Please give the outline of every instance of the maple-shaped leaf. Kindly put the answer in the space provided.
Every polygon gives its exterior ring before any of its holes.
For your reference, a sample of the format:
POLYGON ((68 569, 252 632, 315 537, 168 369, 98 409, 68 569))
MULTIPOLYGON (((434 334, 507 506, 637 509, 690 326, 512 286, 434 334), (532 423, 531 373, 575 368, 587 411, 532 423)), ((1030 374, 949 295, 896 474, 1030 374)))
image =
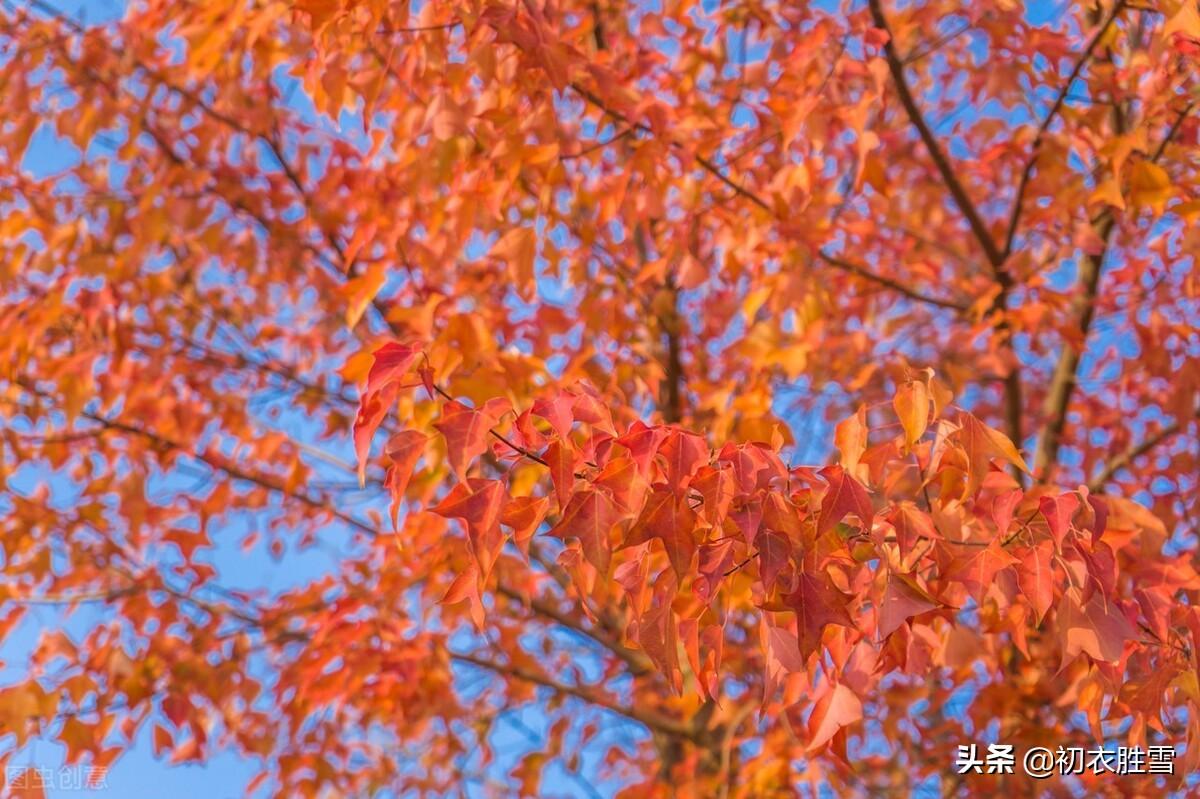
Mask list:
POLYGON ((682 491, 683 487, 689 484, 692 477, 700 467, 709 460, 709 451, 703 439, 697 435, 672 429, 658 448, 658 455, 664 460, 667 481, 677 492, 682 491))
POLYGON ((878 636, 881 640, 886 638, 906 621, 913 617, 939 607, 939 603, 907 575, 892 572, 888 575, 886 588, 878 612, 878 636))
POLYGON ((1080 503, 1077 495, 1072 492, 1057 496, 1043 496, 1039 498, 1039 510, 1045 519, 1058 551, 1062 550, 1064 539, 1070 531, 1072 517, 1080 503))
POLYGON ((529 542, 544 519, 549 508, 549 497, 539 497, 525 496, 511 498, 506 504, 501 514, 500 520, 502 524, 509 527, 512 532, 514 542, 523 554, 528 555, 529 542))
POLYGON ((812 753, 822 748, 833 739, 835 735, 845 728, 860 721, 863 717, 861 700, 846 685, 838 684, 821 696, 815 704, 808 721, 808 744, 805 751, 812 753))
POLYGON ((638 620, 638 643, 663 674, 670 680, 677 693, 680 689, 681 676, 679 670, 677 623, 669 602, 660 602, 648 609, 638 620))
POLYGON ((805 571, 798 574, 795 588, 783 598, 784 604, 796 613, 799 645, 802 657, 806 659, 821 646, 822 633, 827 625, 835 624, 853 629, 854 625, 847 610, 847 597, 838 590, 826 574, 805 571))
POLYGON ((613 500, 623 514, 633 515, 642 507, 649 485, 633 459, 627 455, 618 455, 610 459, 598 475, 592 481, 594 485, 606 488, 613 500))
POLYGON ((854 514, 860 519, 864 531, 869 532, 873 525, 874 512, 870 497, 865 487, 849 474, 840 466, 827 466, 819 472, 828 484, 828 488, 821 500, 821 504, 816 527, 817 536, 823 535, 830 530, 848 514, 854 514))
POLYGON ((998 532, 1001 536, 1006 536, 1010 527, 1016 507, 1025 495, 1019 488, 996 495, 991 504, 990 513, 998 532))
POLYGON ((586 560, 602 574, 606 574, 611 560, 612 548, 609 534, 620 517, 620 513, 610 498, 601 490, 588 488, 578 492, 571 498, 557 525, 549 533, 557 538, 574 538, 578 540, 586 560))
POLYGON ((402 380, 421 353, 420 346, 411 343, 387 342, 374 350, 372 354, 372 364, 368 372, 364 395, 371 395, 381 390, 385 386, 402 380))
POLYGON ((701 494, 703 501, 698 511, 708 523, 717 526, 725 519, 729 512, 734 496, 733 478, 730 469, 705 465, 700 468, 690 486, 701 494))
POLYGON ((1166 203, 1174 194, 1174 188, 1169 174, 1161 167, 1147 160, 1139 160, 1131 166, 1129 174, 1129 199, 1134 206, 1151 208, 1156 214, 1161 214, 1166 203))
POLYGON ((1034 609, 1039 625, 1054 602, 1054 588, 1053 565, 1054 547, 1051 541, 1043 540, 1035 546, 1025 549, 1019 556, 1019 563, 1017 567, 1017 574, 1019 587, 1034 609))
POLYGON ((805 671, 805 662, 800 653, 799 643, 795 634, 785 628, 769 624, 764 616, 760 624, 760 638, 764 653, 764 704, 773 698, 778 687, 783 684, 789 674, 805 671))
POLYGON ((1073 548, 1080 556, 1087 566, 1087 581, 1084 587, 1082 601, 1087 602, 1094 591, 1099 591, 1104 597, 1115 596, 1118 570, 1113 551, 1108 545, 1100 541, 1093 543, 1089 550, 1081 541, 1076 541, 1073 548))
POLYGON ((729 571, 733 561, 733 539, 725 539, 712 543, 701 545, 699 549, 697 576, 694 587, 697 598, 706 605, 716 594, 725 575, 729 571))
POLYGON ((756 538, 760 529, 763 515, 761 501, 751 500, 735 504, 729 514, 729 518, 744 537, 748 546, 754 546, 756 538))
POLYGON ((1113 599, 1106 600, 1098 592, 1086 604, 1082 603, 1079 589, 1072 587, 1067 590, 1059 606, 1057 625, 1062 648, 1062 661, 1060 670, 1080 654, 1088 654, 1093 660, 1115 663, 1119 661, 1123 653, 1125 642, 1134 637, 1137 632, 1113 599))
POLYGON ((901 502, 894 507, 887 517, 896 532, 897 544, 902 555, 907 555, 920 540, 943 540, 942 536, 938 533, 931 517, 910 502, 901 502))
POLYGON ((456 475, 464 482, 467 478, 467 469, 474 458, 487 450, 489 432, 511 408, 508 400, 497 398, 488 401, 481 409, 472 408, 456 401, 449 401, 443 406, 441 418, 433 426, 441 432, 446 442, 448 459, 456 475))
POLYGON ((1181 670, 1176 664, 1169 662, 1162 664, 1147 675, 1129 680, 1122 685, 1119 696, 1120 701, 1142 714, 1150 726, 1162 732, 1162 716, 1163 704, 1171 685, 1181 670))
POLYGON ((565 440, 569 438, 575 420, 574 413, 574 396, 564 391, 558 393, 551 398, 540 397, 533 402, 532 413, 548 421, 551 426, 561 439, 565 440))
POLYGON ((1170 615, 1176 605, 1172 591, 1161 586, 1141 586, 1134 590, 1134 597, 1144 616, 1149 626, 1160 640, 1167 640, 1169 636, 1170 615))
POLYGON ((792 544, 786 536, 772 531, 763 531, 755 538, 760 576, 764 590, 770 592, 774 587, 777 579, 782 570, 789 565, 792 553, 792 544))
POLYGON ((404 430, 390 438, 386 447, 386 453, 391 462, 386 472, 384 484, 391 496, 390 513, 393 529, 397 528, 399 511, 406 489, 416 465, 423 454, 429 439, 426 435, 414 430, 404 430))
POLYGON ((626 545, 634 545, 653 538, 660 539, 675 573, 680 579, 691 570, 691 565, 696 549, 695 529, 697 524, 696 515, 689 505, 686 498, 660 485, 647 499, 643 511, 630 531, 626 545))
POLYGON ((960 582, 977 598, 984 594, 993 581, 998 572, 1017 563, 1017 559, 999 545, 999 541, 993 540, 984 547, 961 547, 964 551, 956 556, 947 566, 942 579, 952 582, 960 582))
POLYGON ((469 609, 473 624, 479 630, 484 630, 486 621, 485 611, 482 601, 482 595, 480 589, 480 576, 477 564, 472 560, 467 567, 456 576, 440 601, 441 604, 453 605, 465 600, 469 602, 469 609))
POLYGON ((466 524, 472 551, 478 563, 480 576, 486 580, 503 544, 499 528, 500 516, 506 494, 502 481, 473 479, 466 483, 457 483, 438 505, 429 510, 444 517, 462 519, 466 524))
POLYGON ((635 421, 626 432, 617 438, 617 443, 626 448, 643 476, 648 474, 652 463, 662 441, 669 433, 669 429, 659 426, 648 426, 640 421, 635 421))
POLYGON ((968 466, 967 495, 973 495, 982 484, 990 469, 990 463, 993 458, 1005 461, 1028 473, 1029 469, 1010 439, 1002 433, 990 427, 968 412, 960 413, 958 439, 966 455, 968 466))
POLYGON ((611 412, 606 404, 587 383, 577 383, 578 392, 573 394, 572 411, 574 418, 579 421, 595 426, 610 434, 615 434, 611 412))
POLYGON ((360 405, 353 426, 353 437, 358 469, 358 478, 360 486, 365 485, 365 473, 372 437, 395 402, 398 389, 395 385, 387 385, 382 390, 365 394, 360 399, 360 405))
POLYGON ((556 496, 560 507, 564 508, 573 492, 575 482, 575 468, 578 456, 574 449, 569 442, 559 440, 551 443, 543 453, 542 457, 548 465, 556 496))

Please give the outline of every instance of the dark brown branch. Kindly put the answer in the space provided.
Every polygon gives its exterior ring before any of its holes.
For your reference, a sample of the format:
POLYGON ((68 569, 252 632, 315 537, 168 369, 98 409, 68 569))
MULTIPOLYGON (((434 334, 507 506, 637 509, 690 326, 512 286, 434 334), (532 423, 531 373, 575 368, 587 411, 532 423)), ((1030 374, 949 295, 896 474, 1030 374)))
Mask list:
MULTIPOLYGON (((1005 267, 1006 254, 1001 251, 958 176, 953 166, 921 112, 906 80, 904 62, 897 49, 881 5, 881 0, 870 0, 869 4, 875 25, 889 34, 883 51, 899 97, 911 122, 916 129, 937 170, 992 268, 993 275, 1000 288, 992 307, 1000 315, 996 328, 1010 357, 1009 369, 1004 382, 1004 408, 1008 437, 1019 447, 1023 438, 1022 422, 1023 394, 1017 360, 1011 341, 1011 329, 1006 317, 1008 298, 1014 280, 1005 267)), ((1021 480, 1021 473, 1014 465, 1010 468, 1015 479, 1021 480)))
POLYGON ((904 73, 904 63, 895 46, 880 0, 870 0, 869 5, 875 26, 887 33, 889 37, 884 47, 885 55, 900 101, 954 200, 993 267, 1000 268, 1004 261, 1004 257, 946 155, 926 121, 913 96, 904 73))
POLYGON ((1120 471, 1130 465, 1139 458, 1144 456, 1170 438, 1183 431, 1185 423, 1176 422, 1160 430, 1143 441, 1119 453, 1104 464, 1101 470, 1088 484, 1089 491, 1100 492, 1111 479, 1120 471))
POLYGON ((1049 111, 1040 124, 1031 147, 1031 153, 1022 171, 1008 224, 1004 247, 1002 255, 1005 259, 1011 254, 1022 211, 1027 189, 1048 129, 1063 107, 1070 88, 1079 76, 1100 42, 1125 7, 1126 0, 1118 0, 1110 13, 1091 38, 1084 50, 1079 56, 1049 111))
POLYGON ((913 289, 891 278, 874 273, 864 267, 823 250, 818 250, 817 257, 828 265, 838 269, 891 289, 911 299, 938 307, 959 311, 964 311, 968 307, 967 303, 939 298, 913 289))
POLYGON ((502 583, 497 583, 497 593, 505 596, 535 613, 546 618, 591 640, 606 648, 628 665, 632 676, 641 676, 651 673, 653 667, 647 656, 640 652, 629 648, 609 636, 606 632, 588 627, 567 615, 551 602, 534 597, 527 597, 519 591, 502 583))
MULTIPOLYGON (((895 280, 876 274, 864 267, 820 251, 817 256, 829 265, 900 293, 909 298, 939 307, 960 310, 967 308, 965 304, 933 297, 906 286, 895 280)), ((729 178, 717 165, 707 158, 696 155, 695 160, 704 170, 730 188, 737 195, 774 216, 774 209, 763 197, 729 178)), ((583 86, 573 82, 570 86, 587 101, 600 110, 639 131, 653 134, 653 130, 647 124, 633 121, 623 114, 610 108, 602 99, 583 86)), ((681 147, 677 142, 669 141, 670 146, 681 147)))
POLYGON ((450 657, 455 661, 479 667, 505 677, 510 677, 551 689, 560 695, 574 697, 639 723, 655 732, 677 738, 691 740, 695 738, 695 731, 691 725, 636 707, 623 706, 612 699, 590 688, 562 683, 534 670, 515 665, 497 663, 471 653, 451 653, 450 657))
MULTIPOLYGON (((1078 349, 1064 341, 1044 404, 1044 410, 1047 420, 1039 437, 1033 468, 1035 476, 1043 482, 1050 479, 1059 454, 1067 417, 1077 380, 1077 372, 1095 315, 1096 303, 1105 256, 1116 225, 1116 218, 1110 210, 1105 210, 1093 224, 1105 246, 1098 252, 1089 254, 1081 262, 1076 288, 1078 293, 1074 305, 1078 310, 1077 325, 1082 348, 1078 349)), ((1170 141, 1177 133, 1191 108, 1190 103, 1180 113, 1151 158, 1151 164, 1160 159, 1170 141)), ((1122 117, 1119 113, 1113 113, 1119 127, 1122 117)))

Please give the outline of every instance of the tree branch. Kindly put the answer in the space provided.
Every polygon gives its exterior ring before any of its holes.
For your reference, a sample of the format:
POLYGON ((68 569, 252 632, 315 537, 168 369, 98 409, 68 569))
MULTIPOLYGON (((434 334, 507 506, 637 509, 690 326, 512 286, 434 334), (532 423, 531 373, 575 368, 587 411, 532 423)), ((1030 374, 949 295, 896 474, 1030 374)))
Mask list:
POLYGON ((1170 438, 1183 431, 1186 426, 1186 422, 1175 422, 1139 443, 1119 453, 1104 464, 1101 470, 1088 484, 1089 491, 1100 492, 1109 481, 1121 470, 1132 464, 1136 460, 1145 455, 1170 438))
POLYGON ((563 696, 570 696, 635 721, 653 731, 676 738, 693 740, 695 736, 692 726, 647 710, 624 706, 612 699, 586 687, 562 683, 534 670, 511 664, 500 664, 470 653, 453 653, 449 654, 453 660, 481 668, 502 676, 511 677, 548 688, 563 696))
MULTIPOLYGON (((966 304, 934 297, 910 288, 893 279, 879 275, 862 266, 834 256, 822 250, 816 256, 828 265, 900 293, 911 299, 942 308, 965 310, 966 304)), ((693 154, 694 159, 703 169, 750 203, 774 216, 775 212, 771 204, 760 195, 731 179, 711 160, 703 156, 693 154)), ((610 108, 598 95, 577 83, 571 83, 571 88, 592 105, 635 130, 651 134, 655 133, 649 125, 631 120, 622 113, 610 108)), ((683 146, 674 141, 668 141, 668 145, 681 150, 683 146)))
MULTIPOLYGON (((1109 208, 1096 221, 1097 232, 1105 245, 1099 252, 1087 255, 1081 263, 1076 285, 1078 294, 1074 305, 1078 310, 1078 328, 1081 350, 1077 350, 1068 342, 1064 342, 1044 403, 1044 410, 1047 420, 1039 437, 1033 468, 1035 476, 1042 482, 1049 481, 1058 458, 1073 393, 1077 383, 1077 373, 1093 320, 1104 260, 1116 223, 1116 218, 1109 208)), ((1192 107, 1189 103, 1179 114, 1166 135, 1149 161, 1153 163, 1161 158, 1170 140, 1175 136, 1192 107)), ((1119 125, 1122 116, 1117 108, 1113 114, 1119 125)))
POLYGON ((519 591, 502 583, 498 583, 496 590, 500 594, 536 613, 599 644, 610 651, 628 665, 632 676, 642 676, 651 672, 653 668, 648 658, 642 652, 628 648, 598 629, 591 629, 564 613, 552 603, 535 597, 527 597, 519 591))
POLYGON ((1003 264, 1004 256, 997 246, 986 225, 962 184, 949 160, 923 116, 908 85, 904 72, 904 63, 898 52, 879 0, 870 0, 869 5, 875 26, 887 33, 889 37, 884 46, 885 57, 900 100, 911 122, 917 130, 938 171, 957 205, 993 267, 998 269, 1003 264))
POLYGON ((1031 148, 1031 154, 1023 169, 1011 211, 1002 255, 1005 259, 1011 254, 1023 207, 1025 195, 1043 143, 1048 129, 1063 107, 1070 88, 1078 77, 1100 42, 1126 5, 1126 0, 1118 0, 1110 13, 1089 41, 1084 51, 1080 54, 1048 113, 1039 126, 1031 148))
MULTIPOLYGON (((898 52, 880 0, 870 0, 869 5, 875 26, 888 33, 888 39, 884 46, 884 54, 901 102, 957 206, 984 252, 1000 289, 991 307, 1000 314, 996 329, 1003 337, 1003 345, 1010 355, 1009 371, 1004 379, 1004 405, 1007 434, 1018 448, 1023 440, 1022 421, 1023 393, 1017 359, 1012 347, 1010 326, 1006 317, 1009 293, 1014 282, 1004 265, 1007 254, 1000 251, 985 222, 967 193, 948 157, 934 135, 917 104, 906 79, 904 61, 898 52)), ((1021 480, 1021 473, 1014 464, 1010 471, 1017 480, 1021 480)))

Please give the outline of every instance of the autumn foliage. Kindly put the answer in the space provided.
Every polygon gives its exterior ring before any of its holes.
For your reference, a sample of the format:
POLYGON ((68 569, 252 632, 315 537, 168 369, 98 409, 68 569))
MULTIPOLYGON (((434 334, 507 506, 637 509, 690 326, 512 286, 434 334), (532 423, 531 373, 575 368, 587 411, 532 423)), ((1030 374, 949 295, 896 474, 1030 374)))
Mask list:
POLYGON ((134 744, 181 764, 231 751, 262 766, 249 791, 281 796, 594 795, 707 797, 968 795, 1163 796, 1200 765, 1200 575, 1195 571, 1200 383, 1197 138, 1200 13, 1192 1, 1074 3, 694 2, 295 0, 140 0, 111 22, 67 14, 40 0, 14 0, 0 8, 0 477, 0 655, 22 675, 0 688, 0 763, 11 764, 36 740, 61 741, 69 761, 115 767, 134 744), (1028 778, 954 774, 957 744, 1176 746, 1175 775, 1028 778))

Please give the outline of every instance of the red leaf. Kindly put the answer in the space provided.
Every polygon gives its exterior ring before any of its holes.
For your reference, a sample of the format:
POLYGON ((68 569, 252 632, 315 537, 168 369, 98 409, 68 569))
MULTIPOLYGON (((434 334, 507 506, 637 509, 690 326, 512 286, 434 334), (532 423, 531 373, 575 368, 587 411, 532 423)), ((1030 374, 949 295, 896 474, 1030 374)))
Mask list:
POLYGON ((528 555, 529 542, 544 519, 549 507, 549 500, 546 496, 538 498, 526 496, 511 499, 504 508, 500 521, 512 530, 514 542, 524 555, 528 555))
POLYGON ((879 608, 878 625, 878 634, 880 639, 886 638, 906 621, 912 617, 939 607, 939 603, 930 596, 908 576, 894 573, 889 574, 883 598, 879 608))
POLYGON ((642 474, 647 474, 650 466, 662 440, 667 436, 668 430, 659 426, 649 427, 637 420, 630 427, 628 431, 617 439, 617 443, 627 449, 642 474))
POLYGON ((575 468, 577 457, 573 447, 569 444, 560 440, 552 442, 542 455, 548 465, 560 508, 565 507, 573 491, 575 482, 575 468))
POLYGON ((669 490, 657 489, 647 501, 641 516, 630 533, 628 544, 639 543, 653 537, 661 539, 675 573, 681 580, 690 570, 696 547, 695 535, 696 515, 690 508, 686 499, 669 490))
POLYGON ((579 540, 585 558, 602 574, 607 573, 611 558, 610 530, 619 518, 619 514, 611 499, 600 490, 587 489, 574 495, 563 512, 561 520, 549 533, 560 538, 572 537, 579 540))
POLYGON ((849 475, 839 466, 828 466, 819 472, 829 485, 827 490, 821 501, 820 511, 817 522, 817 537, 829 531, 848 514, 853 513, 861 520, 864 531, 869 532, 873 525, 873 508, 867 491, 859 482, 849 475))
POLYGON ((706 604, 714 597, 726 572, 730 569, 733 559, 733 539, 726 539, 718 542, 702 545, 699 549, 698 576, 694 584, 694 590, 699 601, 706 604))
POLYGON ((1071 528, 1071 519, 1079 504, 1078 498, 1073 492, 1056 497, 1044 496, 1039 499, 1039 509, 1046 520, 1058 550, 1061 551, 1064 539, 1071 528))
POLYGON ((820 647, 822 634, 827 624, 836 624, 853 629, 853 624, 846 609, 847 599, 832 583, 827 575, 802 572, 798 576, 796 588, 784 598, 785 604, 796 612, 798 626, 798 639, 801 654, 805 659, 820 647))
POLYGON ((1052 564, 1053 550, 1052 542, 1043 539, 1037 546, 1025 550, 1020 556, 1020 563, 1017 571, 1018 583, 1022 591, 1033 607, 1039 625, 1053 603, 1054 595, 1053 568, 1052 564))
POLYGON ((968 477, 967 494, 974 494, 982 484, 990 468, 990 462, 993 457, 1015 465, 1026 473, 1030 471, 1016 448, 1008 437, 985 424, 973 415, 965 411, 960 414, 960 427, 958 439, 968 459, 968 477))
POLYGON ((682 492, 699 467, 708 461, 709 451, 703 439, 696 435, 673 429, 659 447, 658 454, 665 459, 667 482, 678 492, 682 492))
POLYGON ((898 547, 902 556, 907 554, 920 539, 943 540, 942 536, 938 534, 930 516, 909 502, 902 502, 896 506, 889 515, 889 520, 896 531, 898 547))
POLYGON ((862 704, 858 697, 846 686, 840 684, 834 686, 832 690, 824 694, 817 702, 808 721, 809 741, 806 751, 811 753, 823 747, 842 729, 862 719, 862 704))
POLYGON ((1086 605, 1081 605, 1079 591, 1075 588, 1068 588, 1058 614, 1058 628, 1063 647, 1062 654, 1062 666, 1067 665, 1080 654, 1088 654, 1093 660, 1115 663, 1120 660, 1126 641, 1135 636, 1135 630, 1112 599, 1107 601, 1096 593, 1086 605))
POLYGON ((463 481, 467 480, 466 471, 472 460, 486 450, 489 432, 511 407, 506 399, 494 399, 489 401, 480 409, 471 408, 456 401, 448 401, 442 410, 441 419, 433 425, 443 434, 446 441, 448 459, 457 476, 463 481))
POLYGON ((485 625, 485 616, 480 591, 478 566, 472 561, 467 568, 456 577, 441 600, 439 604, 453 605, 465 600, 469 601, 469 607, 472 620, 478 630, 483 630, 485 625))
POLYGON ((985 547, 971 547, 969 551, 959 555, 947 566, 944 576, 944 580, 961 582, 977 598, 982 596, 995 578, 996 573, 1017 563, 1016 558, 1002 548, 997 541, 993 540, 985 547))
POLYGON ((393 404, 398 390, 396 386, 392 385, 379 392, 364 394, 360 399, 359 409, 353 427, 353 436, 358 468, 359 485, 365 485, 365 476, 366 462, 369 456, 371 439, 393 404))
POLYGON ((503 483, 497 480, 471 480, 469 484, 457 483, 439 505, 430 510, 444 517, 462 519, 466 524, 471 545, 483 579, 487 578, 503 544, 499 529, 500 513, 506 493, 503 483))
POLYGON ((174 744, 171 733, 165 728, 155 723, 153 730, 153 749, 156 757, 161 757, 163 753, 171 749, 174 744))
POLYGON ((769 592, 773 589, 779 574, 789 563, 792 551, 791 542, 784 536, 776 532, 764 531, 756 538, 758 555, 760 577, 765 591, 769 592))
POLYGON ((532 407, 532 413, 547 420, 563 441, 568 439, 574 422, 573 397, 565 392, 559 392, 553 399, 537 398, 532 407))
POLYGON ((700 468, 690 486, 700 493, 704 501, 698 511, 709 524, 716 526, 727 517, 734 495, 733 477, 729 468, 706 466, 700 468))
POLYGON ((373 363, 368 373, 364 396, 369 396, 378 392, 385 386, 397 382, 405 376, 420 353, 420 348, 415 345, 396 342, 387 342, 373 351, 373 363))
POLYGON ((390 512, 393 529, 397 529, 399 508, 403 500, 406 489, 416 465, 423 453, 429 437, 415 430, 403 430, 388 440, 386 451, 392 463, 386 471, 385 484, 391 496, 390 512))
POLYGON ((663 601, 649 609, 640 617, 638 625, 638 643, 664 675, 669 678, 678 693, 680 686, 680 681, 676 621, 669 602, 663 601))

